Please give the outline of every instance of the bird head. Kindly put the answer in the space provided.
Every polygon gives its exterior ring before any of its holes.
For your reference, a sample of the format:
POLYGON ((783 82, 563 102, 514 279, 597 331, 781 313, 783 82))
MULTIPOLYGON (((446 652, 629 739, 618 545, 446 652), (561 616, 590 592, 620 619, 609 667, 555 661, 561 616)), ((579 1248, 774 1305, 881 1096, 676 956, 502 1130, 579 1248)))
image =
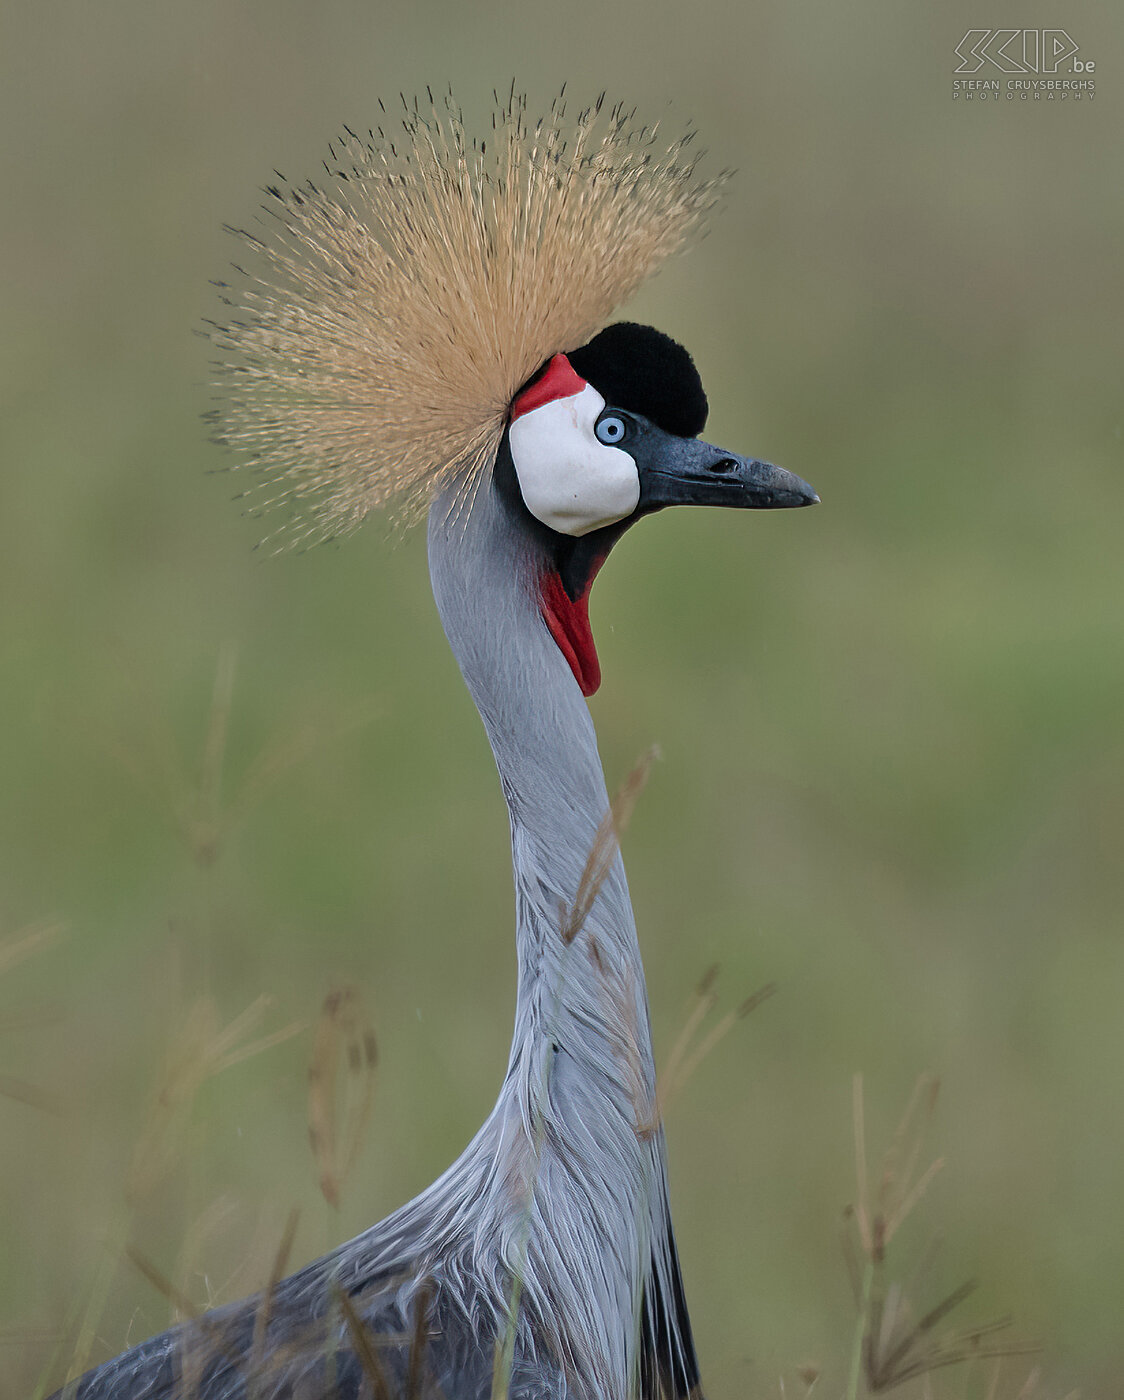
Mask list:
POLYGON ((770 509, 811 505, 819 498, 806 482, 779 467, 701 441, 709 405, 690 353, 668 336, 651 327, 625 322, 610 325, 577 351, 555 354, 515 396, 495 466, 498 489, 541 545, 545 566, 539 582, 541 612, 585 696, 595 693, 601 677, 588 617, 588 596, 596 573, 623 531, 640 518, 671 505, 691 504, 770 509))
POLYGON ((484 481, 494 480, 541 562, 541 613, 587 696, 600 682, 587 614, 588 589, 614 542, 638 518, 675 503, 770 508, 811 504, 817 497, 807 484, 779 468, 701 441, 708 403, 691 356, 666 334, 629 322, 605 323, 666 260, 699 236, 726 180, 702 176, 690 129, 674 138, 663 122, 644 123, 625 104, 591 106, 569 116, 562 96, 537 120, 515 89, 498 103, 487 140, 472 137, 451 95, 431 106, 405 103, 399 123, 337 138, 317 181, 268 183, 265 219, 236 233, 241 245, 232 280, 217 284, 227 312, 208 331, 215 346, 216 436, 252 476, 245 495, 251 511, 277 510, 281 521, 269 538, 280 547, 338 537, 379 509, 408 524, 436 506, 444 520, 468 515, 484 481))

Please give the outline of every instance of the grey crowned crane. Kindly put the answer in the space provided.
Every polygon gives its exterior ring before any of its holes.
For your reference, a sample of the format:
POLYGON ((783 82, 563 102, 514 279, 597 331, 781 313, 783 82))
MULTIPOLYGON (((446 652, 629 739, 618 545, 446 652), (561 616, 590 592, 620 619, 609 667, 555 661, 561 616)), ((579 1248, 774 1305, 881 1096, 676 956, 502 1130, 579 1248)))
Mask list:
POLYGON ((623 866, 614 845, 591 883, 590 856, 604 840, 609 802, 587 703, 601 679, 586 606, 593 578, 622 533, 645 515, 680 503, 773 509, 816 502, 812 488, 784 470, 700 441, 708 404, 691 356, 657 329, 610 321, 614 309, 698 230, 717 189, 698 177, 686 145, 599 103, 568 122, 561 101, 535 125, 518 96, 498 104, 488 143, 471 143, 452 103, 332 145, 326 181, 267 186, 267 218, 243 237, 249 261, 221 291, 230 312, 211 332, 219 351, 217 433, 264 481, 302 538, 339 534, 377 506, 427 514, 430 573, 440 619, 491 742, 511 823, 519 984, 510 1062, 494 1109, 460 1158, 418 1198, 261 1296, 232 1304, 152 1338, 68 1386, 76 1400, 347 1400, 364 1395, 532 1400, 678 1400, 701 1391, 672 1227, 643 969, 623 866))

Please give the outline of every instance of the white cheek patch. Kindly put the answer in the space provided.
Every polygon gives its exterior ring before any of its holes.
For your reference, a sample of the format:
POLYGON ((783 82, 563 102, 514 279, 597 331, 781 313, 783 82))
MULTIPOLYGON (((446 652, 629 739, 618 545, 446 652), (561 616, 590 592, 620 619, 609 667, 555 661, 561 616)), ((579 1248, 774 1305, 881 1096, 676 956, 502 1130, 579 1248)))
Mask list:
POLYGON ((551 401, 516 418, 509 428, 510 448, 523 500, 533 516, 555 531, 577 537, 627 517, 636 509, 640 494, 638 471, 632 457, 625 450, 601 443, 594 434, 594 424, 606 405, 603 397, 588 383, 579 393, 551 401))

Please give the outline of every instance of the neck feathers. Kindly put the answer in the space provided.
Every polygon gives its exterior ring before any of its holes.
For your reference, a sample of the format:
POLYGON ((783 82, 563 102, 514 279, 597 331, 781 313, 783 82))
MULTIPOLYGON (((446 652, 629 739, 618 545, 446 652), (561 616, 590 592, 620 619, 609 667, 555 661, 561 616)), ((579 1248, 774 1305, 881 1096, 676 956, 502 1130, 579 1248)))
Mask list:
POLYGON ((538 583, 546 559, 497 492, 486 482, 467 512, 454 512, 440 499, 430 513, 429 546, 433 589, 445 631, 489 736, 511 821, 519 970, 515 1027, 507 1075, 496 1108, 463 1160, 477 1158, 489 1220, 475 1231, 477 1248, 499 1249, 498 1272, 521 1278, 520 1346, 552 1350, 569 1376, 572 1396, 684 1395, 698 1380, 668 1213, 662 1134, 655 1106, 655 1076, 643 972, 623 865, 616 853, 592 903, 579 901, 587 866, 609 804, 590 714, 572 673, 540 614, 538 583))

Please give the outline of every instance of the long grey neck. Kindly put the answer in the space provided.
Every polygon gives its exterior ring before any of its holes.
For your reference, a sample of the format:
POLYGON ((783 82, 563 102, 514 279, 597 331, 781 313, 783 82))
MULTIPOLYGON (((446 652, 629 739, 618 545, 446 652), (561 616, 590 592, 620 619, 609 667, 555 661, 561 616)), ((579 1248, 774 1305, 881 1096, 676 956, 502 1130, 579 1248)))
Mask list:
POLYGON ((617 854, 582 930, 569 948, 562 934, 609 803, 590 713, 569 667, 541 617, 537 583, 546 564, 534 542, 496 492, 485 483, 468 513, 449 515, 447 503, 439 500, 431 510, 429 532, 430 570, 436 602, 447 635, 492 746, 511 823, 516 900, 519 983, 511 1072, 550 1041, 569 1057, 587 1058, 592 1033, 600 1064, 619 1017, 606 1004, 602 964, 633 978, 633 998, 643 1013, 638 1042, 628 1048, 647 1081, 651 1079, 651 1056, 641 962, 623 866, 617 854))
MULTIPOLYGON (((593 906, 572 942, 572 913, 597 835, 609 804, 590 713, 567 663, 547 629, 538 605, 538 580, 546 564, 536 545, 496 492, 485 483, 468 514, 449 513, 446 502, 438 501, 431 510, 429 532, 431 578, 441 620, 492 745, 511 822, 519 972, 516 1020, 506 1090, 509 1095, 548 1064, 552 1091, 572 1078, 569 1063, 594 1076, 620 1077, 627 1061, 633 1094, 651 1092, 653 1075, 642 967, 623 866, 616 853, 593 906), (627 984, 630 1007, 627 1044, 622 1039, 620 995, 627 984)), ((651 1105, 628 1103, 633 1120, 651 1105)))
POLYGON ((474 1267, 520 1277, 522 1346, 548 1348, 574 1378, 572 1394, 622 1400, 636 1392, 647 1336, 675 1350, 691 1348, 669 1315, 679 1282, 668 1220, 662 1140, 654 1108, 655 1079, 643 972, 623 866, 617 854, 581 928, 570 941, 563 937, 608 800, 589 711, 571 671, 540 615, 537 584, 546 563, 532 537, 489 481, 466 511, 441 498, 430 509, 428 540, 434 594, 446 634, 489 735, 510 817, 517 916, 518 990, 515 1026, 508 1071, 496 1108, 466 1154, 433 1190, 473 1190, 474 1254, 497 1249, 499 1260, 474 1259, 474 1267))

